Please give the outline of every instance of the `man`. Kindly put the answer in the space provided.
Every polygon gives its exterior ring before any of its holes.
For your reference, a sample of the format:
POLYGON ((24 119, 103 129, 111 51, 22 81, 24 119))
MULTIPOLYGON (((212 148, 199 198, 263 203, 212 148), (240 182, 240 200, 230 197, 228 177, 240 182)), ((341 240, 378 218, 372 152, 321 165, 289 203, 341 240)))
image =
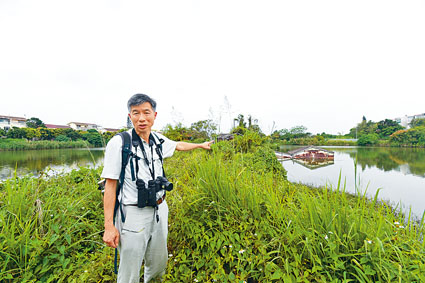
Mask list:
POLYGON ((132 138, 132 151, 137 157, 130 159, 125 169, 125 176, 123 186, 119 196, 119 201, 122 205, 114 217, 117 184, 121 171, 121 166, 123 139, 118 136, 113 137, 107 145, 105 153, 104 168, 101 176, 106 180, 104 198, 104 207, 105 229, 103 240, 109 247, 118 248, 120 255, 120 261, 117 282, 139 282, 141 265, 144 260, 144 282, 148 282, 153 278, 162 276, 165 272, 168 255, 167 250, 168 216, 168 208, 165 198, 165 193, 163 189, 156 193, 156 207, 152 206, 138 207, 138 192, 136 181, 146 185, 150 180, 154 180, 159 176, 163 176, 162 158, 172 157, 174 150, 185 151, 200 148, 209 149, 213 141, 197 144, 182 142, 174 142, 159 134, 152 134, 151 130, 157 115, 156 108, 156 102, 148 96, 143 94, 136 94, 130 98, 127 104, 130 118, 135 128, 128 131, 132 138), (163 140, 162 152, 158 150, 161 138, 163 140), (121 213, 126 221, 122 221, 121 213))

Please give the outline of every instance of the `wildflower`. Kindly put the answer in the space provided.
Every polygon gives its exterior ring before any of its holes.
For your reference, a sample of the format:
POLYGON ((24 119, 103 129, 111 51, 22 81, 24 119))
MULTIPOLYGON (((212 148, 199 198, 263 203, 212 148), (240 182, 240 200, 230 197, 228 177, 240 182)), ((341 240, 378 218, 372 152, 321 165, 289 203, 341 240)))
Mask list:
POLYGON ((402 225, 397 228, 403 229, 406 228, 402 225))
POLYGON ((208 212, 207 208, 206 210, 205 208, 204 212, 208 212))
POLYGON ((83 271, 86 273, 87 273, 87 270, 83 271))
POLYGON ((396 221, 395 223, 394 221, 394 225, 399 225, 400 223, 396 221))
POLYGON ((223 249, 227 248, 225 247, 227 246, 223 246, 223 249))
POLYGON ((229 248, 232 248, 232 245, 229 245, 229 248))
POLYGON ((170 257, 171 257, 174 255, 172 254, 167 255, 170 257))
POLYGON ((325 235, 324 239, 325 237, 325 240, 328 240, 328 235, 325 235))
POLYGON ((199 282, 198 279, 197 280, 195 277, 194 282, 199 282))
POLYGON ((373 242, 372 240, 368 239, 367 238, 367 243, 370 244, 374 243, 373 242))
POLYGON ((243 254, 245 251, 246 250, 242 249, 238 252, 241 254, 243 254))
POLYGON ((330 231, 327 233, 332 234, 334 233, 330 231))
POLYGON ((49 215, 52 217, 53 217, 53 214, 49 215))
POLYGON ((175 262, 177 262, 177 259, 174 259, 175 262))
POLYGON ((254 233, 254 236, 257 236, 257 233, 254 233))

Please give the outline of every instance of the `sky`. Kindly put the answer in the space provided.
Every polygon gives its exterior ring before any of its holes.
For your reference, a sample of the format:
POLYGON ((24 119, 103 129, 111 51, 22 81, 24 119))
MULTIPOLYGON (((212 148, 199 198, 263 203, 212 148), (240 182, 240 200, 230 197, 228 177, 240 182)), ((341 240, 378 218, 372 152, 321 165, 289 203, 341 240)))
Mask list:
POLYGON ((346 133, 364 117, 375 122, 385 119, 425 113, 425 1, 358 0, 354 1, 304 0, 295 1, 251 0, 180 1, 44 0, 0 0, 0 115, 40 118, 44 123, 65 125, 70 122, 94 123, 109 128, 118 128, 126 125, 127 101, 134 93, 145 93, 156 99, 158 115, 154 127, 159 130, 166 125, 181 122, 187 126, 199 120, 212 119, 219 124, 220 132, 227 132, 238 114, 250 115, 257 120, 263 132, 269 135, 273 130, 288 129, 302 124, 311 133, 346 133))

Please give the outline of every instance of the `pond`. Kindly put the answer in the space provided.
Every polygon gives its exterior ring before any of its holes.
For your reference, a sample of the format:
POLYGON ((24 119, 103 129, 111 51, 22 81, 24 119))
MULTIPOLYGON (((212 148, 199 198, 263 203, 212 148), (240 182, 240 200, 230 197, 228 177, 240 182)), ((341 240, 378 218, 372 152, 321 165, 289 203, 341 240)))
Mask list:
MULTIPOLYGON (((379 198, 390 202, 394 207, 398 206, 401 207, 404 213, 408 213, 410 209, 416 218, 421 218, 425 210, 425 149, 405 148, 334 147, 322 147, 335 153, 334 160, 325 162, 303 163, 293 160, 286 160, 281 162, 284 168, 288 171, 287 175, 289 181, 301 183, 316 186, 321 186, 330 185, 335 189, 338 184, 339 175, 341 172, 341 187, 345 182, 345 188, 347 192, 356 193, 356 185, 360 192, 366 192, 368 197, 373 198, 379 188, 379 198), (357 159, 357 168, 354 167, 357 159)), ((297 147, 293 146, 282 147, 281 151, 286 152, 297 147)))
POLYGON ((50 174, 54 174, 58 172, 69 171, 73 169, 77 169, 81 166, 97 167, 103 163, 104 148, 96 148, 94 149, 64 149, 42 150, 12 151, 0 151, 0 181, 8 178, 14 176, 16 169, 16 176, 22 176, 28 174, 38 175, 41 171, 46 171, 50 174))

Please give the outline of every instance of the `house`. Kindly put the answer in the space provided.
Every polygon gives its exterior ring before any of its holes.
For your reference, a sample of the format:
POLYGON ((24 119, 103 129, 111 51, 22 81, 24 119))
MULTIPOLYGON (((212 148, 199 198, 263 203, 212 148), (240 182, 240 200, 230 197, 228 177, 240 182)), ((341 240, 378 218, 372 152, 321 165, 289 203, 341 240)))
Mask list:
POLYGON ((425 117, 425 113, 420 113, 422 114, 418 114, 410 116, 405 115, 404 117, 400 117, 393 119, 402 126, 406 128, 410 128, 410 122, 414 119, 424 119, 425 117))
POLYGON ((334 152, 326 150, 322 148, 315 146, 308 146, 304 147, 298 148, 288 152, 287 155, 291 156, 292 159, 333 159, 334 157, 334 152))
POLYGON ((86 131, 91 129, 100 130, 101 128, 101 126, 95 124, 89 123, 71 122, 67 124, 70 127, 75 130, 82 130, 86 131))
POLYGON ((46 128, 53 129, 68 129, 72 127, 65 125, 59 125, 49 124, 45 124, 46 128))
POLYGON ((21 128, 26 127, 26 120, 28 119, 21 117, 14 117, 10 116, 0 115, 0 128, 1 128, 7 131, 13 127, 16 127, 21 128))

